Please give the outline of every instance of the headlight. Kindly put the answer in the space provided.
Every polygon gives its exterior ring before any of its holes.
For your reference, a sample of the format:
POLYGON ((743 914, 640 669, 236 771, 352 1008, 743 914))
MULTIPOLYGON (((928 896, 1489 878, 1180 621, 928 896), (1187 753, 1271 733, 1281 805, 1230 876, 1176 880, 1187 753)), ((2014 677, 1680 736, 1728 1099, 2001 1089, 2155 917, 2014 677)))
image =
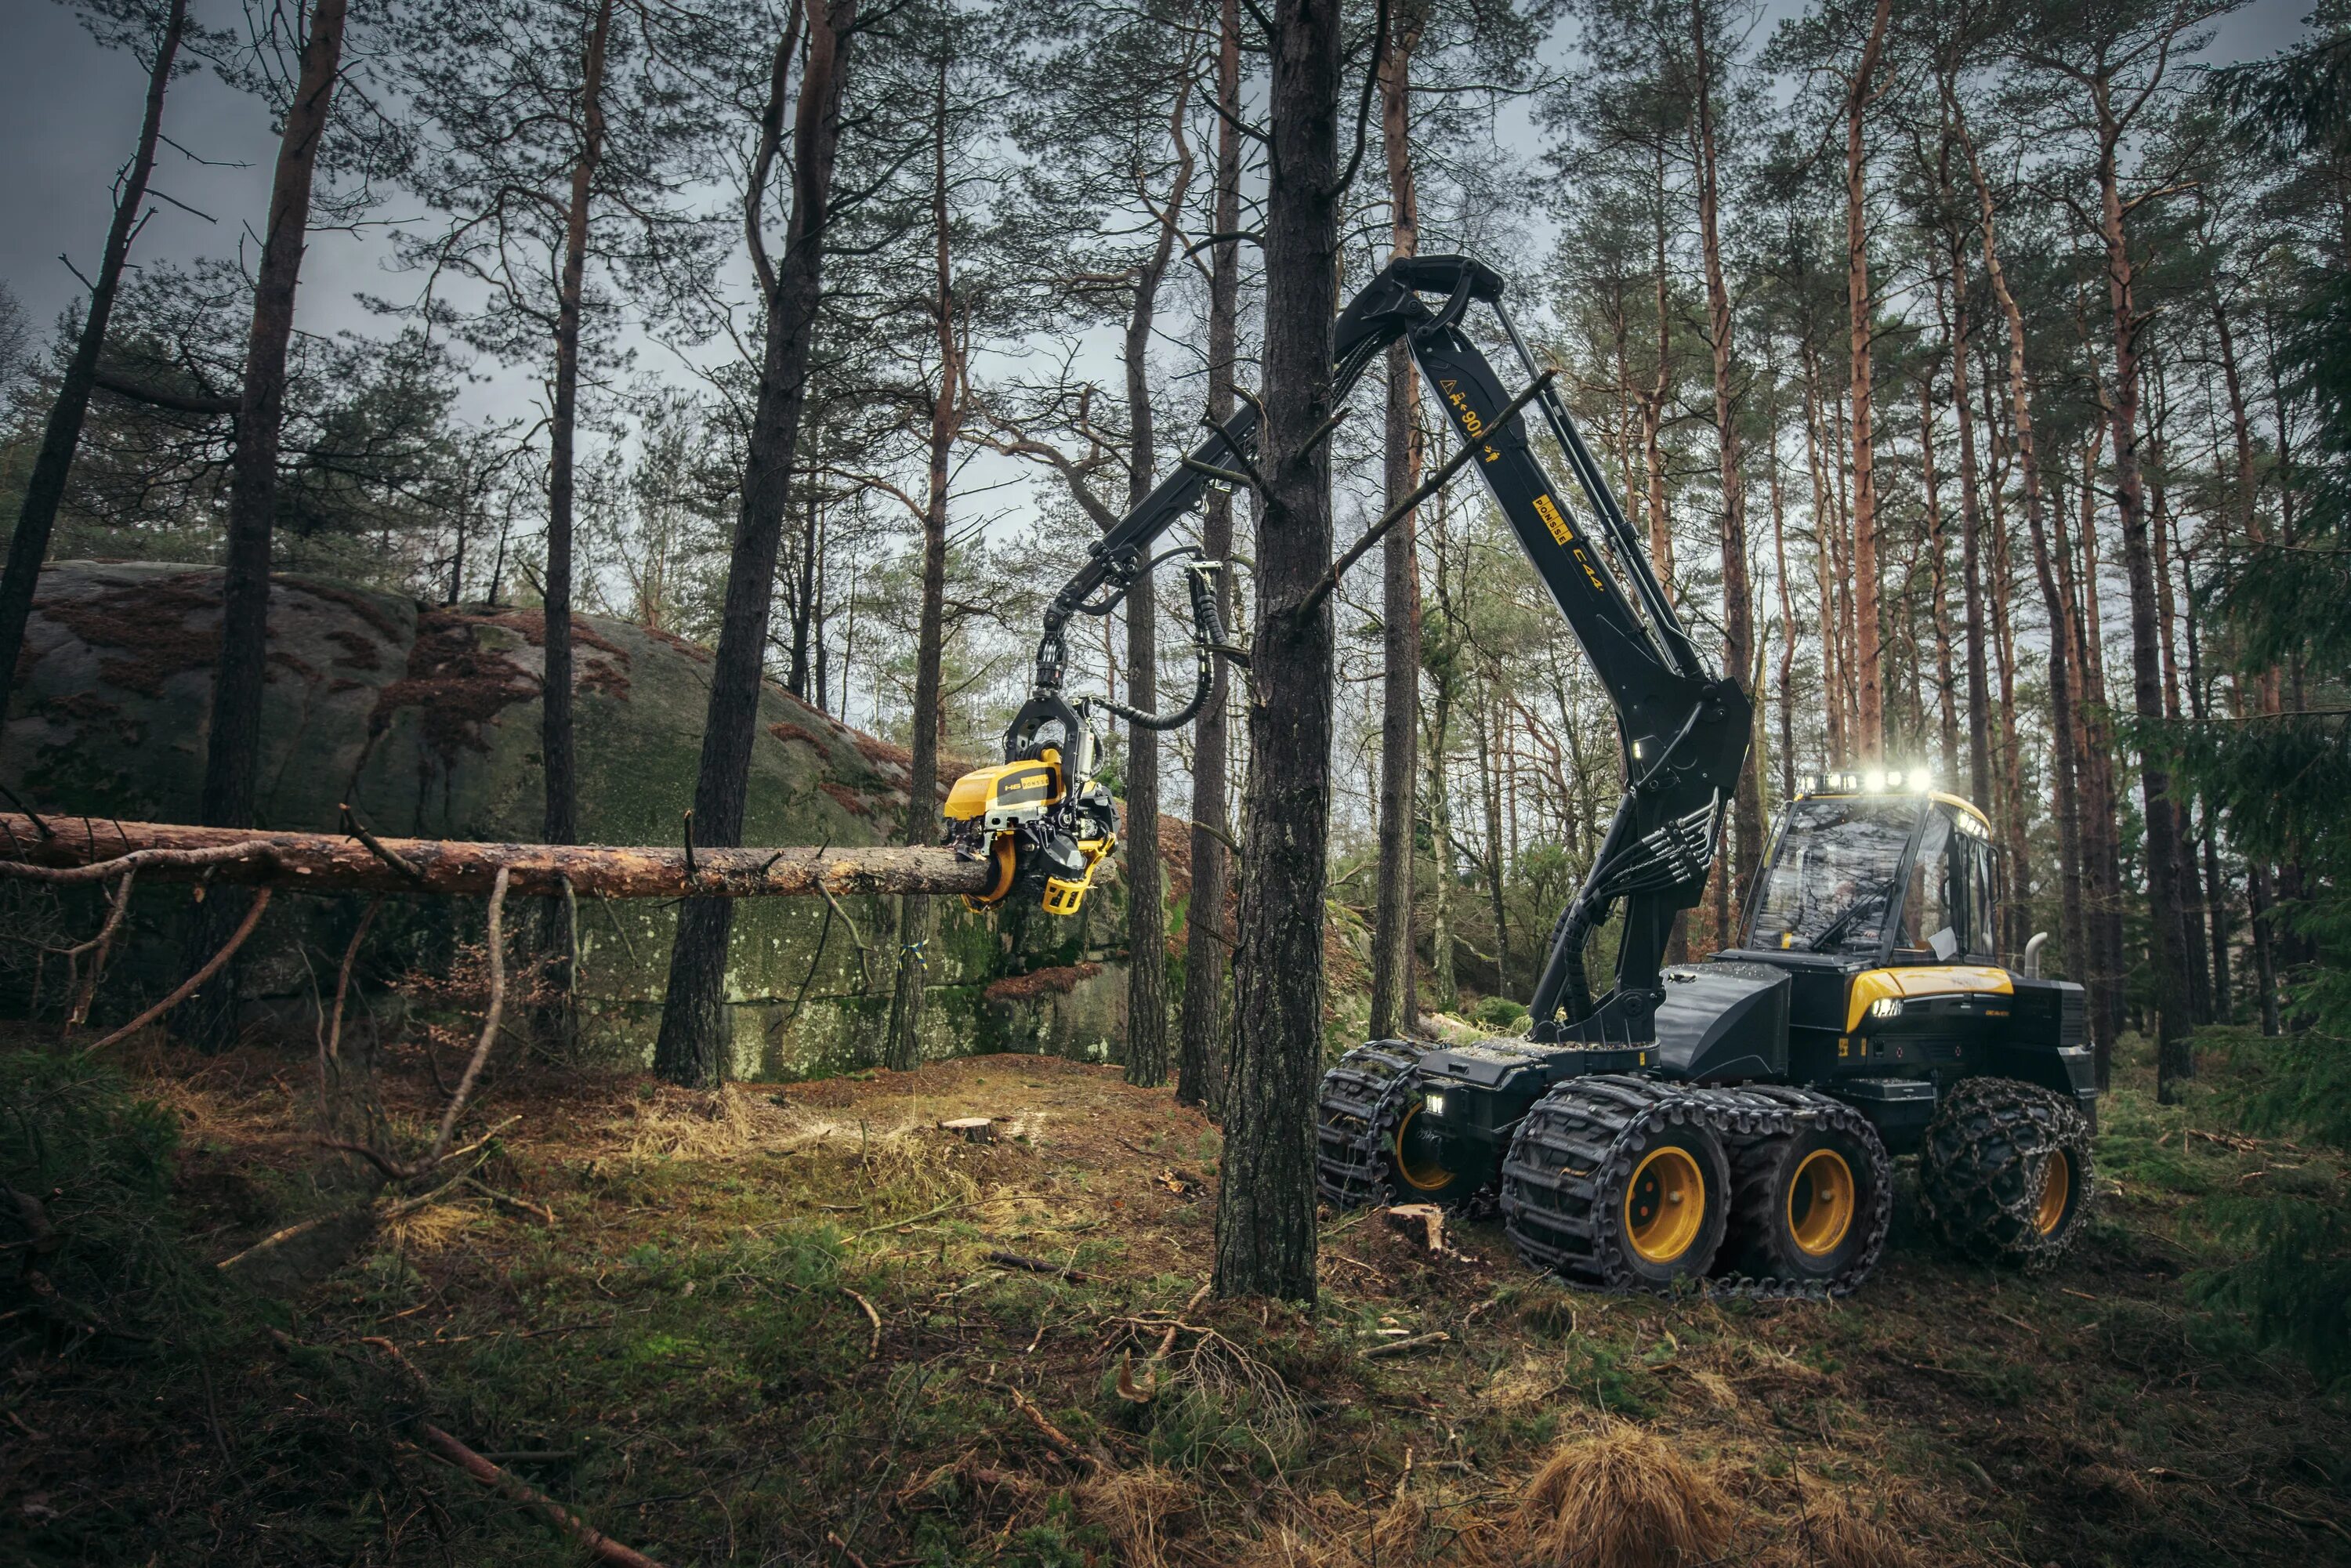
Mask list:
POLYGON ((1876 1019, 1887 1019, 1898 1017, 1903 1009, 1903 1000, 1897 998, 1883 997, 1871 1001, 1868 1010, 1869 1016, 1876 1019))
POLYGON ((1429 1092, 1425 1096, 1424 1108, 1426 1113, 1433 1117, 1442 1118, 1445 1111, 1445 1095, 1441 1092, 1429 1092))

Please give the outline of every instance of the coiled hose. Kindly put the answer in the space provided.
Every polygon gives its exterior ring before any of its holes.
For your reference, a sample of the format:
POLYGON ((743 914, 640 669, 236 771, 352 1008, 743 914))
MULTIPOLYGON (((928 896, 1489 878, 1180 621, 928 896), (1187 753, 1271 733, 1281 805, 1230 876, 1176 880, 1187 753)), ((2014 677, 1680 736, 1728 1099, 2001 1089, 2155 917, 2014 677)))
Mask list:
POLYGON ((1192 556, 1185 570, 1190 598, 1197 678, 1190 698, 1179 711, 1164 715, 1143 711, 1106 699, 1100 705, 1107 711, 1139 729, 1158 733, 1177 729, 1192 722, 1204 708, 1214 687, 1213 652, 1225 641, 1212 580, 1223 564, 1200 559, 1197 549, 1186 545, 1156 557, 1143 569, 1145 573, 1164 561, 1180 556, 1192 556))

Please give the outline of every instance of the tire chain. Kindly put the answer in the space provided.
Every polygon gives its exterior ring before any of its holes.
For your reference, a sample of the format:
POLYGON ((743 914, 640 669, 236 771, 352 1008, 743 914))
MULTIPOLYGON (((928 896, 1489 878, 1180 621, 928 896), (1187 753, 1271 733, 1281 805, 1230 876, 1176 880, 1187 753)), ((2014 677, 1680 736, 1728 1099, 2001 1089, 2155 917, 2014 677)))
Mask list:
MULTIPOLYGON (((1379 1041, 1354 1049, 1325 1073, 1318 1100, 1316 1171, 1318 1196, 1336 1208, 1392 1205, 1402 1199, 1382 1149, 1398 1124, 1391 1119, 1415 1093, 1421 1080, 1416 1060, 1388 1047, 1401 1042, 1379 1041), (1353 1128, 1332 1124, 1333 1111, 1353 1120, 1353 1128)), ((1444 1207, 1468 1219, 1487 1219, 1498 1212, 1497 1189, 1490 1181, 1467 1198, 1447 1202, 1444 1207)))
POLYGON ((1499 1207, 1520 1257, 1538 1269, 1585 1284, 1620 1290, 1643 1289, 1644 1282, 1613 1259, 1601 1260, 1600 1229, 1614 1204, 1597 1200, 1630 1181, 1633 1161, 1625 1138, 1643 1125, 1700 1123, 1720 1138, 1735 1168, 1744 1154, 1764 1142, 1823 1123, 1844 1131, 1862 1130, 1881 1152, 1875 1175, 1878 1199, 1868 1217, 1869 1231, 1853 1266, 1829 1281, 1724 1276, 1701 1282, 1709 1294, 1765 1301, 1823 1299, 1855 1289, 1875 1265, 1890 1226, 1892 1170, 1865 1118, 1848 1105, 1814 1092, 1778 1085, 1702 1087, 1629 1075, 1602 1074, 1573 1079, 1554 1089, 1526 1115, 1504 1161, 1499 1207), (1582 1213, 1566 1213, 1550 1204, 1531 1203, 1515 1188, 1527 1186, 1557 1193, 1582 1213), (1559 1234, 1561 1242, 1532 1233, 1521 1216, 1541 1215, 1540 1226, 1559 1234))
POLYGON ((1381 1150, 1382 1130, 1408 1097, 1416 1076, 1415 1061, 1384 1041, 1354 1048, 1324 1074, 1317 1107, 1316 1180, 1320 1197, 1338 1208, 1394 1204, 1397 1197, 1381 1150), (1352 1120, 1352 1127, 1332 1122, 1333 1112, 1352 1120))
MULTIPOLYGON (((1846 1269, 1826 1281, 1794 1281, 1728 1274, 1710 1280, 1709 1293, 1755 1300, 1824 1300, 1851 1293, 1865 1280, 1879 1260, 1892 1226, 1894 1186, 1893 1165, 1874 1125, 1856 1108, 1820 1092, 1779 1085, 1749 1085, 1738 1091, 1717 1091, 1772 1099, 1785 1108, 1790 1122, 1785 1131, 1752 1135, 1740 1140, 1728 1138, 1733 1174, 1734 1202, 1743 1166, 1769 1138, 1822 1127, 1851 1138, 1874 1154, 1870 1189, 1876 1197, 1862 1222, 1866 1227, 1861 1247, 1846 1269)), ((1740 1218, 1734 1207, 1732 1223, 1740 1218)))
POLYGON ((1947 1097, 1928 1128, 1920 1157, 1919 1207, 1929 1230, 1953 1249, 1980 1261, 2003 1261, 2019 1265, 2028 1273, 2043 1273, 2061 1261, 2084 1231, 2096 1192, 2088 1124, 2077 1110, 2049 1091, 2004 1078, 1966 1080, 1947 1097), (2064 1149, 2074 1166, 2070 1178, 2075 1185, 2071 1222, 2045 1235, 2031 1220, 2032 1198, 1997 1190, 2009 1162, 1997 1156, 2003 1146, 2022 1160, 2064 1149), (1989 1145, 1996 1154, 1989 1162, 1977 1158, 1989 1145))

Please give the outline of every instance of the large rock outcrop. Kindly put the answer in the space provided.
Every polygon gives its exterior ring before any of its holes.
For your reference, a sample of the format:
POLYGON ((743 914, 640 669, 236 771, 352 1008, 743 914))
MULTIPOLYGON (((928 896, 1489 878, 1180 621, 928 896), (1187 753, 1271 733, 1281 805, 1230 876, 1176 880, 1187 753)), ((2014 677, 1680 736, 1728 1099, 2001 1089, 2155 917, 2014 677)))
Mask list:
MULTIPOLYGON (((535 840, 542 813, 539 702, 544 622, 537 610, 423 607, 394 595, 288 575, 273 591, 260 816, 267 827, 331 831, 346 800, 386 833, 476 840, 535 840)), ((219 572, 173 564, 61 562, 44 571, 0 747, 0 778, 40 810, 163 821, 193 820, 203 769, 220 624, 219 572)), ((1012 1049, 1102 1057, 1123 1039, 1123 967, 1111 949, 1121 925, 1107 897, 1071 922, 1016 909, 977 916, 951 904, 927 953, 926 1055, 1012 1049)), ((840 1071, 873 1061, 886 1019, 895 948, 879 900, 745 900, 736 922, 728 981, 739 1076, 789 1078, 840 1071)), ((676 842, 693 793, 710 653, 673 635, 600 617, 575 617, 581 838, 604 843, 676 842)), ((744 841, 839 846, 881 842, 903 819, 909 777, 904 751, 855 731, 770 685, 763 692, 744 841)), ((580 907, 582 1031, 589 1048, 617 1061, 649 1053, 665 977, 674 913, 643 902, 580 907)), ((318 974, 329 976, 357 900, 282 899, 257 938, 244 986, 255 1009, 308 1020, 318 974)), ((123 968, 116 1009, 170 983, 186 892, 156 888, 138 900, 141 943, 123 968)), ((389 925, 382 943, 423 964, 479 922, 478 908, 417 899, 389 925)))

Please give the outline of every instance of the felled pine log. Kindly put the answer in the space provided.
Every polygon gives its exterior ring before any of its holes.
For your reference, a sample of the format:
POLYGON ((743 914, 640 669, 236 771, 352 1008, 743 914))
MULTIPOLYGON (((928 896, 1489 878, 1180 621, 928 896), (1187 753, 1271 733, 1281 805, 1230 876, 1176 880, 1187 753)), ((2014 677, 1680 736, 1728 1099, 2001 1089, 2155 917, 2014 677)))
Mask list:
POLYGON ((591 894, 611 898, 780 896, 862 894, 978 894, 989 886, 993 868, 940 847, 701 848, 674 847, 515 844, 376 837, 353 821, 344 833, 276 832, 0 811, 0 876, 64 883, 108 882, 134 870, 140 882, 210 880, 291 890, 487 895, 503 869, 516 895, 591 894))

